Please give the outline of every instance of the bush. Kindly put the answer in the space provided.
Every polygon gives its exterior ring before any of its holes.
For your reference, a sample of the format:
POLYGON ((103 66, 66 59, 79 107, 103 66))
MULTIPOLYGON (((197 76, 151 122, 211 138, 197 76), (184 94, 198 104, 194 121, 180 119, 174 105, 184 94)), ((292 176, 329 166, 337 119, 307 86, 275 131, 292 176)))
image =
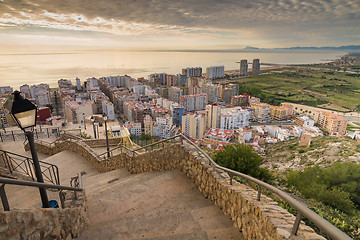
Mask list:
POLYGON ((270 173, 267 169, 260 168, 261 163, 262 165, 263 158, 253 151, 252 148, 243 144, 238 144, 234 145, 228 145, 224 147, 223 151, 217 151, 214 157, 214 161, 220 165, 227 168, 240 172, 265 181, 269 181, 272 177, 270 173))
POLYGON ((322 169, 318 166, 306 168, 303 172, 299 171, 290 171, 287 176, 288 185, 296 189, 307 198, 316 200, 344 212, 348 214, 353 214, 355 210, 360 208, 360 167, 358 164, 351 162, 344 163, 336 162, 330 167, 322 169))

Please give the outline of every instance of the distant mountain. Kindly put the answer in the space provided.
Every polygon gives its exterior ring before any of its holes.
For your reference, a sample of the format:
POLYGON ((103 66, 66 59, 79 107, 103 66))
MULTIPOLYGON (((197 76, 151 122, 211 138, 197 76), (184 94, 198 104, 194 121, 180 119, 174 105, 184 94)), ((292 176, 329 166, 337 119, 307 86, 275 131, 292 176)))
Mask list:
POLYGON ((260 48, 249 46, 247 46, 243 49, 260 49, 260 48))
POLYGON ((346 45, 348 46, 332 47, 298 47, 284 48, 287 49, 306 49, 304 50, 308 49, 313 50, 317 49, 322 50, 320 49, 329 50, 360 50, 360 45, 346 45))
POLYGON ((280 48, 260 48, 249 46, 245 47, 244 50, 257 50, 255 49, 264 50, 359 50, 360 52, 360 45, 345 45, 347 46, 331 47, 298 47, 280 48))

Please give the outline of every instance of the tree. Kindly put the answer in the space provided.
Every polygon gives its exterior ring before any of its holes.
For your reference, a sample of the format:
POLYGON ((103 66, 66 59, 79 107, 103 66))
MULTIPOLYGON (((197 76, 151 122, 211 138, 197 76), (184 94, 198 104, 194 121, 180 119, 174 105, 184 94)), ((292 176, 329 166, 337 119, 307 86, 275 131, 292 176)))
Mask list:
POLYGON ((223 151, 217 151, 214 157, 214 161, 220 165, 227 168, 243 173, 262 180, 267 181, 271 180, 272 176, 268 170, 260 167, 261 163, 262 165, 263 158, 253 151, 252 148, 243 144, 238 144, 234 145, 228 145, 224 147, 223 151))

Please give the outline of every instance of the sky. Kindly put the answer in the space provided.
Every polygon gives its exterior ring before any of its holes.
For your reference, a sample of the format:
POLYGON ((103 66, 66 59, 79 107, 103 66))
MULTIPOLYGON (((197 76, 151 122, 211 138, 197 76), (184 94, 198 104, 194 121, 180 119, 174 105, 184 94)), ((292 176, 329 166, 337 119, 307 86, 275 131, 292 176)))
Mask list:
POLYGON ((360 45, 360 0, 309 0, 305 1, 295 0, 180 0, 29 0, 0 0, 0 51, 12 53, 26 49, 53 49, 63 50, 80 49, 159 50, 194 49, 239 49, 249 46, 264 48, 327 46, 360 45))

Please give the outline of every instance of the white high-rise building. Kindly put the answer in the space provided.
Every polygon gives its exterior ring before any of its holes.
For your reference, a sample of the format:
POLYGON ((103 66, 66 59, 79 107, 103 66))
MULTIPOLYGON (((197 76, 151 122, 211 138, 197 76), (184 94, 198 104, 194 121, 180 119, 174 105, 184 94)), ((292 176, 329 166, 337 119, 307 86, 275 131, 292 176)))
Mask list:
POLYGON ((206 77, 210 79, 213 79, 224 78, 224 66, 210 66, 212 67, 207 67, 206 72, 206 77))

